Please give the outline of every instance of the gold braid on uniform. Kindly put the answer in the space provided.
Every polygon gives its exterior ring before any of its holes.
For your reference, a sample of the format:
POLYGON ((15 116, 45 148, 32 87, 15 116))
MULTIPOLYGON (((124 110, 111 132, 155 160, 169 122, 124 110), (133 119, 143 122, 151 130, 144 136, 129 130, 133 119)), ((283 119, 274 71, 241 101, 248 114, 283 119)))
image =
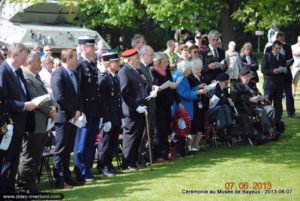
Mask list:
POLYGON ((6 121, 0 126, 0 135, 5 135, 7 133, 8 129, 7 128, 7 124, 12 124, 13 126, 13 120, 10 118, 9 118, 7 113, 5 113, 4 116, 6 117, 6 121))
POLYGON ((0 135, 5 135, 7 133, 8 129, 7 130, 7 125, 5 122, 2 126, 1 124, 0 131, 0 135))

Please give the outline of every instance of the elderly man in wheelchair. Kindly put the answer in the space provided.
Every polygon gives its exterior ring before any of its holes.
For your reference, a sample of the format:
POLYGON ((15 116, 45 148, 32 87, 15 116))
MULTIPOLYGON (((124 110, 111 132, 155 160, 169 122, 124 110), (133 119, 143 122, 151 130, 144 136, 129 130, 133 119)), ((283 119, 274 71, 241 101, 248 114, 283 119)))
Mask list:
POLYGON ((240 125, 244 128, 244 135, 252 140, 257 144, 261 144, 271 140, 277 140, 281 134, 276 131, 274 119, 275 113, 274 108, 265 97, 260 94, 255 84, 251 83, 252 73, 249 67, 243 65, 240 70, 240 74, 239 79, 233 82, 231 86, 231 96, 234 102, 239 114, 238 120, 240 125))
POLYGON ((229 143, 231 146, 233 135, 232 136, 233 130, 233 106, 234 106, 233 102, 230 97, 230 95, 228 91, 229 81, 229 75, 225 73, 220 73, 215 79, 217 83, 215 87, 210 93, 211 98, 210 99, 208 114, 208 122, 210 122, 214 124, 216 130, 216 134, 221 142, 229 143))

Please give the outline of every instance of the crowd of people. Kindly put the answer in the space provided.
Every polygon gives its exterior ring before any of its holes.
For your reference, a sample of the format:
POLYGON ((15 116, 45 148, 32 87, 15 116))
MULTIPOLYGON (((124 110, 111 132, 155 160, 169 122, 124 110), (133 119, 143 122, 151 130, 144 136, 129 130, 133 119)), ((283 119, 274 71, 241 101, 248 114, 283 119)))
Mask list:
POLYGON ((213 29, 206 35, 196 34, 195 39, 184 44, 179 44, 173 40, 168 40, 165 52, 156 52, 147 44, 143 35, 137 34, 131 40, 132 48, 126 50, 120 55, 115 52, 108 52, 102 40, 98 44, 98 50, 95 49, 95 39, 87 36, 78 38, 78 48, 61 50, 60 59, 52 57, 51 46, 46 45, 41 52, 38 44, 30 49, 23 44, 17 43, 1 48, 0 85, 0 142, 0 194, 21 193, 35 193, 39 192, 36 182, 43 152, 49 133, 55 133, 53 169, 56 188, 70 188, 95 181, 92 170, 96 152, 96 139, 100 132, 100 139, 97 149, 97 170, 104 176, 114 176, 119 173, 112 162, 120 142, 122 146, 122 168, 133 172, 153 162, 163 162, 185 156, 199 151, 204 140, 208 143, 214 136, 220 142, 232 145, 234 140, 244 140, 254 144, 261 144, 277 140, 284 131, 284 124, 282 120, 282 99, 286 99, 288 118, 298 118, 295 114, 294 98, 300 73, 300 35, 297 43, 292 46, 285 43, 285 36, 283 32, 277 32, 270 46, 266 48, 261 67, 264 95, 260 93, 256 86, 259 79, 258 72, 259 64, 253 53, 252 45, 248 42, 243 45, 240 53, 236 49, 236 43, 232 40, 228 45, 228 50, 224 51, 220 46, 220 34, 213 29), (70 169, 72 151, 74 159, 74 178, 70 169), (45 97, 49 97, 37 103, 36 98, 45 97), (212 127, 213 137, 206 134, 212 127), (19 176, 16 182, 17 171, 19 176))

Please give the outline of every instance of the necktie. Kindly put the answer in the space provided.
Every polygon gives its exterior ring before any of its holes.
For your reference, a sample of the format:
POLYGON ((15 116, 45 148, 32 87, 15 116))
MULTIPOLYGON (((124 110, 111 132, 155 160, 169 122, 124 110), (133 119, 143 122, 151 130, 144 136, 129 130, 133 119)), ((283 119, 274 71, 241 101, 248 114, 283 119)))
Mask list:
POLYGON ((214 55, 214 56, 217 60, 218 59, 218 55, 217 50, 216 48, 213 49, 214 55))
POLYGON ((276 54, 276 60, 279 61, 279 54, 276 54))
POLYGON ((70 77, 73 85, 76 92, 77 94, 77 83, 76 78, 73 72, 71 74, 70 72, 70 77))
POLYGON ((22 78, 21 71, 19 70, 15 70, 16 75, 20 85, 21 85, 23 92, 27 95, 26 89, 22 78))
POLYGON ((146 66, 146 68, 150 75, 152 83, 154 81, 152 73, 149 66, 146 66))
POLYGON ((44 90, 45 89, 46 91, 45 85, 44 87, 44 83, 41 79, 38 73, 35 75, 36 78, 41 84, 44 90))

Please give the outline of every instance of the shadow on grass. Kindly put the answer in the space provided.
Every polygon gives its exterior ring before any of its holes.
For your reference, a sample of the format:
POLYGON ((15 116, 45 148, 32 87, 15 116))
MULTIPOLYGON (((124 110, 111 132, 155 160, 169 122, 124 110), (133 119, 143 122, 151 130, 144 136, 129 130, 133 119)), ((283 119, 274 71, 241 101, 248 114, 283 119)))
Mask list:
MULTIPOLYGON (((153 167, 153 172, 149 169, 143 169, 139 171, 131 173, 126 172, 113 178, 96 177, 97 183, 75 188, 72 190, 49 190, 52 192, 58 193, 63 193, 66 200, 92 200, 108 198, 114 199, 123 198, 137 191, 148 191, 153 190, 146 184, 153 184, 153 180, 157 180, 163 178, 180 177, 180 173, 184 171, 192 171, 193 167, 198 171, 204 172, 219 163, 225 162, 229 160, 243 159, 268 164, 285 164, 289 168, 296 168, 300 166, 300 148, 299 144, 300 138, 300 128, 299 119, 293 120, 287 119, 285 120, 287 127, 285 132, 277 142, 271 142, 265 145, 251 147, 248 145, 236 145, 231 148, 223 147, 209 149, 207 152, 197 154, 166 163, 156 164, 153 167)), ((45 180, 41 186, 45 189, 45 180)))

